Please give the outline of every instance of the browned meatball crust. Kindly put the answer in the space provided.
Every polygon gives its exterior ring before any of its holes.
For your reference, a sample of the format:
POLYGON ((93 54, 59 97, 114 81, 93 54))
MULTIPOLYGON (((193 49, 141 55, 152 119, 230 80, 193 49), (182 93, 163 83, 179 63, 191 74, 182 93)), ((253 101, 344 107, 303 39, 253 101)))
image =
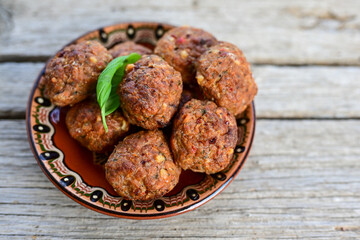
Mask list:
POLYGON ((121 111, 116 111, 106 116, 106 120, 108 128, 108 132, 106 134, 102 121, 100 108, 94 97, 74 105, 67 113, 66 118, 66 124, 71 136, 91 151, 96 152, 103 152, 112 151, 114 147, 123 135, 124 136, 128 131, 130 125, 120 112, 121 111))
POLYGON ((203 30, 190 27, 184 26, 180 27, 174 28, 168 31, 158 42, 154 52, 163 58, 172 66, 181 73, 184 83, 195 83, 195 70, 194 65, 199 56, 204 52, 211 46, 216 44, 217 42, 216 38, 209 33, 203 30))
POLYGON ((196 80, 202 89, 205 96, 207 98, 214 101, 220 106, 226 107, 235 116, 243 112, 252 101, 257 92, 257 86, 252 76, 250 65, 247 61, 241 50, 231 43, 223 42, 219 42, 219 44, 213 46, 200 57, 198 61, 196 80))
POLYGON ((95 41, 85 41, 65 47, 64 49, 57 53, 55 57, 51 59, 47 65, 44 76, 45 80, 45 93, 55 105, 60 106, 72 105, 83 100, 87 97, 95 92, 96 85, 98 77, 102 71, 112 59, 112 57, 104 47, 99 43, 95 41))
POLYGON ((173 189, 179 180, 181 169, 174 164, 170 150, 163 134, 159 129, 152 131, 143 131, 127 136, 123 141, 118 144, 105 165, 106 178, 117 193, 126 199, 137 200, 148 200, 157 198, 162 196, 173 189))
POLYGON ((130 41, 127 42, 121 43, 116 45, 112 48, 109 51, 113 58, 117 58, 116 57, 128 55, 132 53, 137 53, 141 55, 151 54, 153 52, 148 48, 130 41))
POLYGON ((171 138, 171 146, 175 160, 184 170, 189 169, 196 172, 204 172, 207 174, 212 174, 223 170, 230 162, 233 156, 234 149, 237 141, 237 127, 235 117, 225 108, 221 107, 217 107, 215 103, 205 100, 203 101, 192 99, 182 107, 174 121, 173 130, 171 138))
POLYGON ((182 81, 180 73, 176 71, 167 63, 163 59, 156 55, 145 55, 134 64, 127 66, 126 73, 118 88, 118 93, 120 97, 120 103, 125 115, 128 119, 130 123, 141 127, 147 129, 151 130, 164 127, 168 124, 178 107, 182 91, 182 81))

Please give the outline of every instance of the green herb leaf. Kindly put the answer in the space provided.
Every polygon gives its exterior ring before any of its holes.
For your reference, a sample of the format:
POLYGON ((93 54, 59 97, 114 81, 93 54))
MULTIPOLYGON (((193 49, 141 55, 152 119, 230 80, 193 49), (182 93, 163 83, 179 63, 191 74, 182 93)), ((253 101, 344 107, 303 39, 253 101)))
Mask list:
POLYGON ((110 94, 109 98, 105 105, 105 114, 106 116, 110 114, 116 110, 120 105, 120 102, 119 95, 115 94, 110 94))
POLYGON ((108 129, 105 117, 113 112, 120 106, 120 102, 119 97, 116 92, 118 86, 122 80, 125 70, 126 65, 129 64, 134 63, 142 57, 136 53, 131 53, 130 55, 124 56, 119 57, 112 60, 102 72, 98 78, 96 90, 97 94, 97 100, 101 109, 101 112, 103 124, 107 133, 108 129))

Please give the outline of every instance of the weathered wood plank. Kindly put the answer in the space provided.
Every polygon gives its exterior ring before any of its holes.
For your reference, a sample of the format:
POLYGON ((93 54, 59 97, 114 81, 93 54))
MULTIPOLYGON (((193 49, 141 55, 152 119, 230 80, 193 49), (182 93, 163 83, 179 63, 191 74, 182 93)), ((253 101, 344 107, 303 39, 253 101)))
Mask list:
POLYGON ((360 16, 359 12, 360 2, 351 0, 337 1, 328 0, 324 1, 296 0, 297 1, 267 0, 248 1, 228 0, 222 1, 220 6, 217 0, 207 1, 203 0, 167 1, 142 1, 138 0, 128 1, 111 0, 107 1, 92 1, 90 5, 87 0, 49 2, 45 1, 3 0, 0 4, 0 60, 16 59, 23 56, 40 58, 51 55, 65 44, 87 31, 93 30, 105 25, 121 22, 145 20, 170 23, 176 25, 190 25, 206 29, 212 33, 220 39, 232 42, 239 46, 253 63, 284 64, 360 65, 360 16))
POLYGON ((4 63, 0 65, 0 82, 1 86, 0 91, 0 118, 10 118, 19 117, 24 118, 28 99, 32 86, 40 71, 43 67, 44 63, 4 63))
POLYGON ((27 144, 24 120, 0 120, 0 126, 0 187, 0 238, 6 239, 12 237, 46 239, 50 238, 59 239, 111 239, 125 236, 130 239, 147 238, 178 238, 183 237, 191 239, 207 238, 231 238, 292 239, 296 238, 317 239, 358 239, 360 235, 359 215, 360 211, 360 156, 360 149, 358 145, 360 133, 360 120, 354 120, 295 120, 291 121, 275 120, 258 120, 254 145, 251 154, 243 169, 233 183, 216 198, 194 211, 175 217, 161 220, 141 221, 117 219, 100 214, 82 207, 65 196, 49 182, 36 164, 27 144))
POLYGON ((340 118, 345 117, 360 117, 360 80, 360 68, 346 67, 290 67, 260 66, 254 66, 254 75, 259 87, 259 91, 255 100, 258 117, 279 118, 283 117, 294 118, 304 118, 321 117, 329 118, 336 117, 340 118))
MULTIPOLYGON (((343 118, 356 118, 360 117, 360 81, 360 67, 295 67, 261 66, 255 65, 253 68, 255 78, 259 86, 259 92, 255 99, 257 116, 261 118, 328 118, 334 117, 343 118)), ((24 117, 27 99, 32 85, 38 74, 43 67, 43 63, 2 63, 0 66, 0 82, 2 87, 0 89, 0 118, 19 117, 24 117)))

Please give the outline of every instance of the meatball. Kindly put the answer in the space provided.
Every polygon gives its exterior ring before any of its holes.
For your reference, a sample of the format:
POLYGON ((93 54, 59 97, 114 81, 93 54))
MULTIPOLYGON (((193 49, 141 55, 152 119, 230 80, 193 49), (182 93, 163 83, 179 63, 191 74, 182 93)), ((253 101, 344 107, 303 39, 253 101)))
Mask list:
POLYGON ((143 131, 127 136, 123 141, 118 144, 105 165, 106 178, 118 194, 126 199, 135 200, 148 200, 160 197, 173 189, 178 182, 181 171, 179 167, 174 164, 170 150, 163 134, 160 130, 155 130, 151 131, 143 131))
POLYGON ((219 106, 225 107, 235 116, 243 112, 252 101, 257 92, 257 86, 252 76, 250 65, 241 51, 235 45, 225 42, 219 42, 219 44, 213 46, 200 57, 198 61, 196 78, 198 83, 202 89, 205 97, 214 101, 219 106))
POLYGON ((192 99, 194 94, 190 90, 186 89, 183 89, 183 90, 180 101, 179 106, 180 109, 184 104, 192 99))
POLYGON ((60 106, 72 105, 83 100, 87 97, 95 92, 97 80, 101 72, 112 59, 112 57, 104 47, 99 43, 95 41, 86 41, 66 47, 55 55, 55 57, 51 59, 47 65, 44 76, 45 80, 45 93, 55 105, 60 106))
POLYGON ((120 138, 128 132, 130 125, 118 110, 106 116, 106 121, 108 128, 108 132, 105 132, 101 116, 101 110, 95 98, 91 98, 75 105, 67 112, 66 119, 66 124, 71 136, 91 151, 96 152, 105 152, 112 151, 115 145, 119 142, 120 138))
POLYGON ((211 46, 216 44, 217 42, 216 38, 209 33, 203 30, 190 27, 184 26, 182 27, 174 28, 168 31, 158 42, 154 52, 163 58, 172 66, 181 73, 183 81, 188 84, 196 82, 195 77, 195 70, 194 65, 199 56, 204 52, 211 46))
POLYGON ((202 93, 200 88, 196 85, 190 86, 192 85, 185 85, 184 87, 183 85, 183 90, 180 101, 179 108, 179 109, 187 102, 194 98, 196 99, 203 100, 205 99, 202 93))
POLYGON ((140 54, 141 55, 150 54, 153 52, 148 48, 130 41, 119 44, 115 45, 114 47, 109 50, 109 52, 112 56, 114 58, 121 56, 129 55, 130 54, 135 52, 136 53, 140 54))
POLYGON ((167 63, 157 55, 145 55, 134 64, 127 65, 126 72, 124 77, 118 88, 118 93, 120 97, 120 101, 124 114, 128 119, 130 123, 146 129, 152 130, 164 127, 168 124, 178 107, 182 91, 182 81, 180 73, 176 71, 167 63))
POLYGON ((171 147, 176 162, 184 170, 190 169, 196 172, 204 172, 207 174, 212 174, 220 171, 227 167, 232 159, 237 140, 237 127, 235 117, 225 108, 221 107, 217 107, 215 103, 205 100, 203 101, 192 99, 183 106, 175 119, 171 139, 171 147))

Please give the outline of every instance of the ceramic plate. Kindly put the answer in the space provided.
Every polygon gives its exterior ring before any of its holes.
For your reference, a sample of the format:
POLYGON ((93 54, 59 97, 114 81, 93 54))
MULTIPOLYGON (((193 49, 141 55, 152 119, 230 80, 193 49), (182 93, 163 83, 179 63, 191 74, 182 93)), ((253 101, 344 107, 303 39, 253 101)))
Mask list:
MULTIPOLYGON (((106 161, 106 156, 95 155, 83 147, 69 136, 65 123, 65 116, 68 108, 60 108, 53 105, 43 94, 44 88, 41 81, 44 71, 43 69, 35 83, 30 94, 27 110, 27 128, 30 145, 37 161, 42 170, 55 186, 72 199, 86 207, 104 214, 122 218, 145 219, 162 218, 180 214, 194 209, 205 203, 216 196, 231 182, 241 169, 249 153, 254 136, 255 126, 255 111, 253 103, 237 120, 239 136, 233 160, 229 166, 223 171, 213 175, 207 175, 190 171, 182 171, 178 185, 172 191, 160 198, 145 202, 126 200, 116 194, 106 180, 102 162, 106 161)), ((97 40, 109 49, 117 43, 127 41, 133 41, 153 48, 159 38, 167 31, 173 27, 169 25, 154 23, 124 23, 103 28, 87 33, 71 43, 76 43, 87 40, 97 40)))

